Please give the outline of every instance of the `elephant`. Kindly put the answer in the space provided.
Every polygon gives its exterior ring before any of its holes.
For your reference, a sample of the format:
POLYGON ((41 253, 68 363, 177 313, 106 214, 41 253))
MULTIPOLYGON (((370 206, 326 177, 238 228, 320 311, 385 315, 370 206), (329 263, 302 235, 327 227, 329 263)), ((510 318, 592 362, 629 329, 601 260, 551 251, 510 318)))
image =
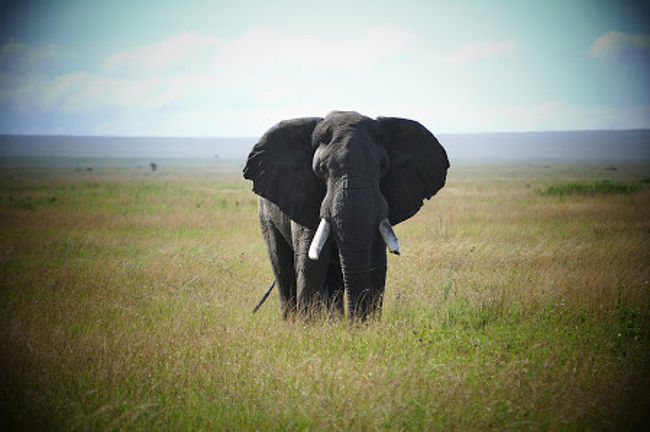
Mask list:
POLYGON ((346 307, 349 321, 366 320, 372 317, 380 318, 385 287, 387 260, 386 249, 395 254, 400 254, 399 240, 391 227, 415 215, 422 206, 425 199, 429 199, 444 186, 450 164, 445 150, 431 132, 414 120, 392 117, 369 118, 356 112, 334 111, 324 117, 308 117, 282 121, 268 130, 251 149, 243 171, 244 178, 253 181, 253 190, 258 196, 259 222, 279 291, 282 316, 313 316, 324 312, 343 317, 346 307))

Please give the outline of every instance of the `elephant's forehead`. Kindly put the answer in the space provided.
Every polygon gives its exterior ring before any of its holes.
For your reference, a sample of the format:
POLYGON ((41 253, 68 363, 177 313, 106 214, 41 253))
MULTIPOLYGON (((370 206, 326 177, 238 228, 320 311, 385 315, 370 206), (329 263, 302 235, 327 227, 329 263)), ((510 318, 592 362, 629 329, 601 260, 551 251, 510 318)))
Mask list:
POLYGON ((348 136, 352 137, 358 133, 372 132, 378 130, 378 126, 374 120, 368 117, 352 112, 336 112, 328 115, 324 121, 319 124, 315 132, 315 135, 320 143, 329 143, 334 137, 348 136))
POLYGON ((374 121, 368 117, 355 112, 342 112, 338 111, 328 114, 324 120, 323 125, 326 127, 335 127, 339 126, 343 127, 348 126, 358 126, 369 123, 371 123, 374 121))

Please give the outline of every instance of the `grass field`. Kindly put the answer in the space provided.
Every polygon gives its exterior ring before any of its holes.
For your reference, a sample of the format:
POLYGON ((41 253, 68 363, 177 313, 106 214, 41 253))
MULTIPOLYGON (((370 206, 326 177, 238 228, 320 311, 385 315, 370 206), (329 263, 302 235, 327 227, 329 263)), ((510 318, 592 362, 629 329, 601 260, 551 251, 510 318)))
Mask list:
POLYGON ((306 324, 281 320, 276 292, 255 316, 251 310, 273 278, 257 223, 256 198, 237 171, 220 168, 164 168, 154 174, 146 169, 100 168, 90 172, 64 168, 3 169, 0 180, 0 430, 626 430, 650 430, 650 187, 648 166, 560 166, 452 167, 447 186, 412 219, 395 227, 404 251, 400 257, 390 256, 384 313, 381 321, 355 325, 333 319, 306 324), (629 187, 600 187, 603 181, 629 187))

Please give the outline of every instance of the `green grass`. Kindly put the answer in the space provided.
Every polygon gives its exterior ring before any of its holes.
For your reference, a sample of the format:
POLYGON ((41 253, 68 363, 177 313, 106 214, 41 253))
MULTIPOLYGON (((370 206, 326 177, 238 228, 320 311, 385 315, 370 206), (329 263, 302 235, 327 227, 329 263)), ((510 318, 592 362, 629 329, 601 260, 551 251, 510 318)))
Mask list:
POLYGON ((395 227, 404 251, 401 257, 390 256, 384 313, 381 321, 354 325, 324 318, 312 323, 281 320, 275 292, 255 316, 249 313, 273 278, 257 223, 256 198, 236 171, 208 168, 151 173, 141 170, 99 168, 87 173, 63 169, 5 170, 0 176, 0 427, 4 430, 634 430, 646 430, 650 424, 650 310, 650 191, 645 187, 630 193, 576 195, 570 201, 535 192, 551 185, 594 184, 602 179, 633 185, 646 176, 648 166, 554 167, 453 167, 447 186, 412 219, 395 227))
POLYGON ((599 181, 592 183, 587 183, 575 182, 551 186, 540 192, 545 195, 559 196, 576 195, 616 194, 629 194, 637 192, 641 189, 641 184, 634 182, 623 182, 599 181))

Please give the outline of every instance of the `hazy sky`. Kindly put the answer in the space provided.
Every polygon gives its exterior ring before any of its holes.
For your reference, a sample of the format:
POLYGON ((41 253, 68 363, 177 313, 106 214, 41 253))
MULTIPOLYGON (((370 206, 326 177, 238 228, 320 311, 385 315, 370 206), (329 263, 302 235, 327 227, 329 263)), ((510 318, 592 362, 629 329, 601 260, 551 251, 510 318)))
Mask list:
POLYGON ((210 136, 256 136, 281 119, 324 114, 335 109, 353 109, 372 116, 387 115, 415 118, 435 132, 458 132, 631 128, 650 128, 650 4, 646 2, 585 0, 453 1, 303 0, 221 1, 92 1, 0 1, 0 133, 210 136))

